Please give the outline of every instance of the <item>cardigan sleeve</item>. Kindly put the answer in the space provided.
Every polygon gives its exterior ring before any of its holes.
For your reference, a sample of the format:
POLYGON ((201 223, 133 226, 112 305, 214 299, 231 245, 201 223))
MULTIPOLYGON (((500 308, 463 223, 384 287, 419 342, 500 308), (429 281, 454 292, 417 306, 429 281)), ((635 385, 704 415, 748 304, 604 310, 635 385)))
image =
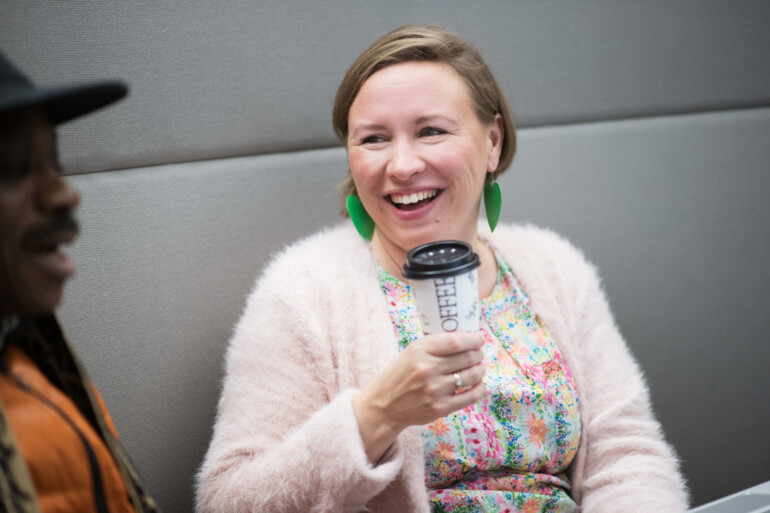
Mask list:
POLYGON ((582 375, 578 393, 588 415, 584 420, 585 465, 581 488, 578 492, 583 513, 614 513, 620 511, 628 513, 678 513, 687 510, 687 492, 674 450, 665 442, 661 427, 653 413, 645 378, 616 325, 595 269, 579 255, 578 269, 569 269, 572 276, 581 276, 575 297, 575 342, 577 358, 581 361, 582 375))
POLYGON ((324 296, 302 288, 303 276, 294 269, 293 280, 285 280, 287 268, 268 271, 251 296, 228 349, 225 378, 211 445, 199 473, 196 506, 198 512, 313 512, 330 511, 351 512, 363 510, 370 499, 385 489, 400 471, 404 456, 398 440, 378 465, 372 466, 367 459, 352 406, 353 389, 338 390, 336 364, 332 339, 335 335, 326 326, 325 319, 331 306, 324 296))

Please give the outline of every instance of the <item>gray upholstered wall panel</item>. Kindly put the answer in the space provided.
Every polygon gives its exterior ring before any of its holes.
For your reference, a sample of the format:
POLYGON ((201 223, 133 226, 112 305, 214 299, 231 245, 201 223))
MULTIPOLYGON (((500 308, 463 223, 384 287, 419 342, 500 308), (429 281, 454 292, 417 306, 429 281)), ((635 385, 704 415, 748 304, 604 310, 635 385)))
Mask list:
POLYGON ((97 77, 123 77, 132 84, 132 96, 117 108, 61 130, 66 164, 75 173, 330 146, 336 144, 330 125, 330 109, 336 87, 353 58, 378 35, 410 21, 436 23, 454 28, 476 42, 486 53, 514 101, 522 127, 770 104, 770 68, 766 63, 770 48, 770 2, 759 0, 647 0, 643 2, 592 0, 577 2, 491 0, 471 3, 461 0, 415 2, 404 0, 377 3, 340 0, 328 2, 179 1, 63 2, 28 0, 21 2, 3 1, 0 22, 0 47, 42 83, 97 77))
MULTIPOLYGON (((764 256, 770 251, 770 202, 770 154, 766 143, 770 128, 770 109, 523 130, 520 139, 520 154, 511 171, 503 176, 504 220, 528 221, 554 228, 580 246, 599 267, 620 326, 648 374, 656 408, 668 436, 681 454, 697 503, 770 478, 766 428, 770 423, 767 405, 770 317, 770 269, 764 256)), ((339 203, 333 186, 344 174, 345 156, 341 148, 74 176, 83 194, 83 235, 72 251, 80 272, 67 291, 61 314, 65 327, 106 400, 129 450, 167 513, 190 511, 193 476, 208 443, 221 376, 224 348, 254 279, 272 252, 298 237, 338 220, 339 203)))
POLYGON ((767 256, 770 252, 770 109, 527 130, 523 135, 519 155, 511 171, 502 181, 505 193, 504 218, 530 221, 553 228, 578 244, 599 267, 621 330, 649 375, 654 404, 668 436, 680 452, 697 504, 770 479, 770 444, 767 433, 770 422, 770 294, 770 267, 767 256))
POLYGON ((67 289, 61 316, 66 330, 107 403, 126 446, 165 512, 190 512, 192 503, 192 478, 208 445, 219 389, 224 349, 259 270, 273 253, 284 244, 338 219, 341 206, 334 184, 344 176, 344 151, 337 149, 296 154, 235 159, 107 173, 80 175, 73 179, 84 197, 81 211, 82 237, 71 251, 79 272, 67 289))

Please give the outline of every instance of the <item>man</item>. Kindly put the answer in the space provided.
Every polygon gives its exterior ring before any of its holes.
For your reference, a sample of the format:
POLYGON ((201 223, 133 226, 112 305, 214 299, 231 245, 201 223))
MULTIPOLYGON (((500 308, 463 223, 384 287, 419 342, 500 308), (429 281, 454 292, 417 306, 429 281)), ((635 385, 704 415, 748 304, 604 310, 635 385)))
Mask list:
POLYGON ((88 512, 101 513, 158 511, 120 444, 106 409, 71 351, 52 312, 61 300, 64 283, 75 272, 71 261, 60 248, 74 240, 79 230, 72 215, 79 202, 79 194, 61 177, 54 126, 118 100, 128 92, 120 82, 103 82, 66 88, 38 89, 0 53, 0 512, 88 512))

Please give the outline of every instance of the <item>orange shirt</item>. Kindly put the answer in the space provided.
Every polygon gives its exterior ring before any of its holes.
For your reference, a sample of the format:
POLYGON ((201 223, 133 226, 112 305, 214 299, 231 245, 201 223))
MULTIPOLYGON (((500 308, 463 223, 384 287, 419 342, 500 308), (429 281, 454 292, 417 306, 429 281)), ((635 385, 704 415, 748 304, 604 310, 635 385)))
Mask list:
MULTIPOLYGON (((9 423, 26 462, 36 491, 42 513, 103 513, 97 509, 97 495, 101 495, 109 513, 136 513, 120 473, 110 452, 98 433, 80 412, 74 402, 58 388, 51 383, 24 351, 12 345, 4 352, 9 373, 0 373, 0 397, 9 423)), ((94 391, 109 427, 114 432, 114 427, 100 396, 94 391)))

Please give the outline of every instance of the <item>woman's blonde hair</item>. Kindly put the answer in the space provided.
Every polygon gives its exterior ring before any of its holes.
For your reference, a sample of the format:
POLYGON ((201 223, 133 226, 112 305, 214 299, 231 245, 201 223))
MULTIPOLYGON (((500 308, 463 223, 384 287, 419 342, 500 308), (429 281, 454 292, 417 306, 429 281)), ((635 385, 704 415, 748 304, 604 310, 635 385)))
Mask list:
MULTIPOLYGON (((351 106, 365 81, 379 70, 396 64, 410 62, 435 62, 450 65, 466 83, 478 117, 482 123, 491 124, 498 113, 502 116, 504 131, 499 165, 490 177, 494 179, 508 168, 513 160, 516 148, 515 124, 512 111, 492 72, 476 47, 452 32, 438 26, 424 25, 406 25, 390 32, 380 38, 361 54, 348 70, 337 91, 333 108, 333 124, 335 132, 343 144, 347 146, 348 128, 348 117, 351 106)), ((348 176, 340 185, 344 198, 349 194, 358 195, 352 176, 348 176)))

